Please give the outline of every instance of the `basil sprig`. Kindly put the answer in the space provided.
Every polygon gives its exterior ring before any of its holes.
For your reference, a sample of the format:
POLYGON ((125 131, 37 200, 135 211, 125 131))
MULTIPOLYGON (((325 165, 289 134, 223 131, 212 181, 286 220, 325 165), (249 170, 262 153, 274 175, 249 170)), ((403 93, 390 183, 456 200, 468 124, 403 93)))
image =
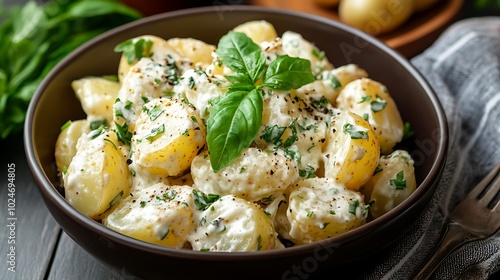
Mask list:
POLYGON ((207 140, 212 169, 216 172, 227 166, 241 154, 242 150, 250 146, 257 135, 262 122, 263 98, 264 93, 262 88, 267 87, 274 90, 290 90, 299 88, 315 80, 311 70, 310 60, 292 57, 287 55, 279 56, 267 66, 265 57, 259 46, 252 41, 249 37, 242 33, 231 31, 220 39, 216 53, 221 59, 224 65, 234 72, 226 77, 231 84, 227 93, 215 102, 207 122, 207 140))

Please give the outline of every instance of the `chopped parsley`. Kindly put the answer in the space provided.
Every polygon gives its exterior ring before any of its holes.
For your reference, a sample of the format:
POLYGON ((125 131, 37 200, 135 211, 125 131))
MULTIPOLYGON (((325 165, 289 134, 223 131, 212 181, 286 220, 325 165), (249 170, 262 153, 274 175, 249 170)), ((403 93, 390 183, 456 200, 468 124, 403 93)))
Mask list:
POLYGON ((220 198, 220 196, 215 194, 206 194, 201 191, 194 189, 193 188, 192 192, 194 199, 194 203, 198 210, 202 210, 202 211, 207 209, 216 201, 220 198))
POLYGON ((348 212, 354 215, 356 215, 356 209, 357 209, 359 205, 359 201, 358 200, 354 200, 349 203, 349 207, 348 212))
POLYGON ((72 123, 72 122, 73 121, 69 120, 61 126, 60 130, 62 131, 69 127, 72 123))
POLYGON ((344 124, 343 129, 344 132, 349 134, 352 140, 353 139, 366 139, 368 138, 368 134, 367 131, 355 130, 355 126, 352 124, 346 123, 348 124, 344 124))
POLYGON ((363 97, 362 98, 358 103, 358 104, 363 103, 371 99, 372 96, 371 95, 367 95, 363 97))
POLYGON ((400 171, 396 176, 396 178, 391 180, 390 181, 390 185, 395 187, 397 190, 401 190, 406 188, 406 181, 404 178, 404 171, 400 171))
POLYGON ((130 39, 119 44, 115 47, 114 52, 123 52, 124 57, 126 58, 129 65, 143 57, 151 57, 153 54, 151 50, 153 43, 151 40, 147 40, 142 38, 138 40, 134 39, 130 39))
POLYGON ((370 107, 373 112, 379 112, 383 110, 386 107, 387 103, 386 101, 382 99, 378 96, 377 95, 377 99, 370 102, 370 107))
POLYGON ((161 125, 155 128, 151 129, 150 135, 149 133, 145 138, 145 139, 150 141, 151 142, 152 142, 158 138, 158 136, 165 132, 165 126, 166 125, 162 124, 161 125))
POLYGON ((164 111, 164 109, 162 109, 155 105, 152 109, 148 110, 147 112, 149 116, 151 121, 153 121, 157 119, 164 111))
POLYGON ((115 130, 118 140, 124 144, 128 146, 132 145, 131 144, 131 139, 133 135, 129 130, 128 132, 128 126, 127 124, 123 124, 123 126, 122 126, 116 122, 115 123, 116 128, 115 130))

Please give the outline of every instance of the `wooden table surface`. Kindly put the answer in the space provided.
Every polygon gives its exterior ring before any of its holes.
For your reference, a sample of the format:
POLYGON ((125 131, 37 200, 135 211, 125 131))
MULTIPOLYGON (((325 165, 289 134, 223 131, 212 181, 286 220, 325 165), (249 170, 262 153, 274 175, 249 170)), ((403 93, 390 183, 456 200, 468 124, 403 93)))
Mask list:
MULTIPOLYGON (((0 241, 0 279, 47 279, 51 280, 70 279, 122 279, 119 275, 114 273, 87 253, 63 232, 49 213, 42 200, 39 192, 29 169, 25 158, 22 134, 18 134, 5 140, 0 140, 1 179, 0 184, 0 241), (8 189, 9 182, 8 178, 14 178, 15 191, 8 189)), ((470 3, 466 3, 462 17, 481 15, 498 14, 498 11, 485 11, 478 13, 472 10, 470 3)), ((14 3, 14 0, 7 0, 4 4, 14 3)))

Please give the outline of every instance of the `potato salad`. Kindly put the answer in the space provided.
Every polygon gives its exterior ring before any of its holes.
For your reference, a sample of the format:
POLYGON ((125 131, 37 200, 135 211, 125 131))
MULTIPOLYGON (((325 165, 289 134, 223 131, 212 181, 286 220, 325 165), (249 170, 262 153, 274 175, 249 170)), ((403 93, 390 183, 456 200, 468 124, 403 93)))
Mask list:
POLYGON ((63 125, 55 147, 55 157, 67 201, 83 214, 122 234, 144 241, 175 248, 202 251, 244 252, 277 249, 315 242, 342 234, 386 213, 404 201, 416 188, 413 160, 408 152, 397 147, 408 130, 387 87, 369 77, 367 72, 355 64, 334 66, 322 50, 296 32, 288 31, 278 35, 271 22, 253 21, 234 27, 215 46, 193 38, 164 38, 148 35, 131 38, 115 47, 122 55, 116 76, 83 77, 71 83, 86 115, 86 119, 72 120, 63 125))

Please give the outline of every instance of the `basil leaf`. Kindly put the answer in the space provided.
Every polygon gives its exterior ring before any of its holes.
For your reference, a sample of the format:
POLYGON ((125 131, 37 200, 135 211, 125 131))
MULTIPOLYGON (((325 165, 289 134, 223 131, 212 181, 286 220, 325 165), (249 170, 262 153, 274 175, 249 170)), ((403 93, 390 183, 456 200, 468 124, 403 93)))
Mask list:
POLYGON ((224 65, 235 72, 238 81, 247 84, 254 85, 259 79, 266 65, 265 58, 259 46, 252 41, 247 35, 239 32, 231 31, 220 39, 216 53, 221 59, 224 65))
POLYGON ((210 159, 213 170, 216 172, 228 165, 241 154, 242 150, 248 147, 257 135, 262 122, 263 99, 259 90, 255 89, 249 92, 243 91, 229 91, 214 104, 207 123, 208 128, 207 138, 208 146, 210 153, 210 159))
POLYGON ((278 57, 272 61, 264 75, 263 85, 276 90, 286 90, 297 89, 316 80, 311 71, 311 65, 309 60, 299 58, 291 57, 287 55, 283 55, 278 57))

